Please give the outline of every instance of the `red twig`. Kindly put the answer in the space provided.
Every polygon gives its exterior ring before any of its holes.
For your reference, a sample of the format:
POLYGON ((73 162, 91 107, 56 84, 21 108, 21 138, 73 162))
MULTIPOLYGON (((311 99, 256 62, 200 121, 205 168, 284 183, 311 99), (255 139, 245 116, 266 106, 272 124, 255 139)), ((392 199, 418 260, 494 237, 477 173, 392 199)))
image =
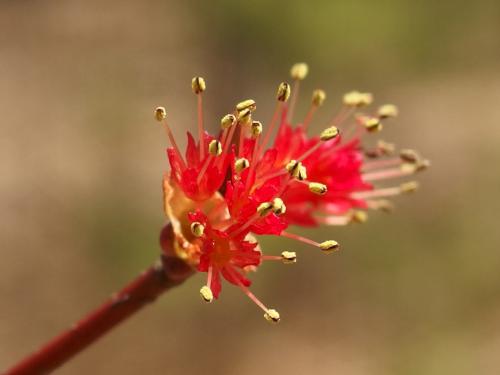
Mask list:
POLYGON ((78 322, 68 330, 62 333, 44 345, 37 351, 3 373, 5 375, 30 375, 47 374, 63 364, 134 313, 153 301, 164 292, 180 284, 188 278, 193 272, 192 268, 168 251, 171 247, 171 229, 168 225, 162 232, 162 246, 164 250, 162 261, 146 270, 133 281, 95 310, 78 322))

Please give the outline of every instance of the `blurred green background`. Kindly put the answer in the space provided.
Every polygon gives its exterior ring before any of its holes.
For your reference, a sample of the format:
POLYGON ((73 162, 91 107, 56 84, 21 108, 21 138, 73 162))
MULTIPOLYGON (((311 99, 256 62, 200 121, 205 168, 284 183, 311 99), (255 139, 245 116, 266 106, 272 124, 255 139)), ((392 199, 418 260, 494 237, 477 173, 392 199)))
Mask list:
MULTIPOLYGON (((500 298, 498 208, 500 145, 500 3, 496 1, 315 1, 230 1, 181 2, 161 1, 0 1, 0 368, 7 366, 74 321, 155 260, 158 254, 157 235, 164 221, 161 206, 161 175, 167 167, 163 132, 153 121, 152 108, 165 104, 178 138, 195 126, 195 101, 190 88, 190 77, 200 74, 207 79, 206 118, 212 125, 238 101, 251 96, 258 101, 257 116, 265 122, 270 117, 276 84, 287 77, 292 62, 308 61, 311 71, 302 92, 325 88, 329 98, 313 126, 320 130, 347 89, 374 91, 378 103, 393 102, 400 107, 401 116, 384 130, 383 138, 419 150, 434 163, 432 169, 419 177, 423 188, 415 195, 398 199, 395 215, 371 214, 367 225, 306 231, 316 238, 333 237, 343 244, 343 251, 330 258, 290 242, 262 240, 264 248, 277 250, 294 245, 300 260, 293 268, 266 263, 254 277, 254 292, 283 315, 279 326, 268 326, 257 309, 235 288, 226 286, 219 302, 205 306, 197 295, 205 276, 199 274, 149 307, 62 368, 59 374, 260 374, 497 374, 500 369, 500 298)), ((299 105, 298 114, 306 112, 309 92, 299 105)))

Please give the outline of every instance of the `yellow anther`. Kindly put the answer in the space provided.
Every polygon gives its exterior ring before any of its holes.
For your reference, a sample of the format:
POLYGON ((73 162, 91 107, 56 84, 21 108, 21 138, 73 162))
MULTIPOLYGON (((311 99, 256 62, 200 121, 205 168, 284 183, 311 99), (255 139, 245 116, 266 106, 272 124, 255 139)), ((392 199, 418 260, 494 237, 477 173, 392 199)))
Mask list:
POLYGON ((304 80, 308 73, 308 65, 305 63, 297 63, 292 66, 292 67, 290 71, 291 77, 295 80, 304 80))
POLYGON ((429 160, 425 159, 423 160, 419 160, 416 165, 415 167, 417 172, 419 172, 425 170, 429 168, 431 164, 429 160))
POLYGON ((286 167, 285 167, 288 172, 293 176, 296 174, 301 164, 301 163, 295 160, 291 160, 291 161, 287 163, 286 167))
POLYGON ((373 99, 373 98, 372 94, 368 93, 362 93, 358 91, 352 91, 347 93, 346 93, 343 98, 343 103, 348 106, 355 107, 359 107, 368 105, 372 103, 373 99))
POLYGON ((238 113, 238 122, 243 125, 248 125, 251 121, 251 110, 247 108, 243 110, 238 113))
POLYGON ((289 84, 285 82, 281 82, 279 86, 277 92, 277 100, 282 102, 286 102, 289 98, 291 93, 291 89, 289 84))
POLYGON ((373 207, 374 209, 382 211, 386 213, 392 213, 394 210, 394 205, 391 201, 383 199, 382 200, 378 200, 373 202, 373 207))
POLYGON ((265 216, 273 210, 273 204, 270 202, 263 202, 265 203, 261 203, 257 208, 257 214, 258 212, 261 217, 265 216))
POLYGON ((250 164, 248 160, 245 158, 240 158, 235 161, 235 165, 234 165, 236 173, 241 173, 244 169, 248 168, 250 164))
POLYGON ((397 116, 399 112, 397 107, 395 105, 389 104, 385 104, 387 105, 383 105, 378 109, 377 113, 379 117, 383 119, 388 118, 392 118, 397 116))
POLYGON ((351 213, 351 221, 355 223, 361 224, 366 222, 368 220, 368 216, 366 212, 364 211, 358 210, 356 210, 351 213))
POLYGON ((412 163, 406 162, 402 164, 401 164, 400 168, 403 173, 407 174, 411 174, 416 172, 417 170, 417 165, 416 163, 412 163))
POLYGON ((286 211, 286 206, 281 198, 275 198, 272 203, 272 208, 274 213, 279 216, 280 215, 284 214, 286 211))
POLYGON ((370 93, 361 93, 360 96, 360 106, 365 106, 370 105, 373 101, 373 95, 370 93))
POLYGON ((404 149, 400 151, 400 158, 404 161, 408 163, 413 163, 413 164, 417 163, 420 159, 420 158, 417 152, 413 150, 409 149, 404 149))
POLYGON ((285 264, 291 264, 296 263, 297 259, 296 252, 284 251, 281 253, 282 262, 285 264))
POLYGON ((323 252, 328 253, 336 251, 340 249, 340 245, 336 241, 332 240, 328 240, 319 244, 319 247, 323 252))
POLYGON ((305 166, 301 165, 300 165, 298 169, 297 174, 297 175, 293 177, 297 178, 299 181, 303 181, 307 179, 307 171, 305 166))
POLYGON ((206 89, 206 85, 205 80, 201 77, 194 77, 192 80, 192 89, 195 94, 199 94, 205 91, 206 89))
POLYGON ((256 102, 252 99, 248 99, 238 103, 236 106, 237 111, 239 112, 245 109, 249 109, 251 111, 255 111, 256 109, 256 102))
POLYGON ((320 140, 323 141, 328 141, 332 139, 337 137, 340 134, 338 128, 334 126, 332 126, 328 128, 324 129, 320 135, 320 140))
POLYGON ((221 118, 221 128, 224 129, 230 128, 232 126, 236 123, 236 117, 232 114, 227 114, 221 118))
POLYGON ((400 185, 400 189, 402 193, 409 193, 414 192, 418 189, 419 185, 418 182, 414 181, 409 181, 411 182, 407 182, 400 185))
POLYGON ((165 108, 160 106, 155 109, 155 114, 154 112, 155 118, 156 120, 160 122, 166 118, 166 110, 165 108))
POLYGON ((280 321, 280 315, 276 310, 272 309, 269 309, 265 312, 264 317, 268 322, 277 323, 280 321))
POLYGON ((395 151, 395 145, 391 143, 386 142, 382 140, 379 140, 377 143, 377 147, 383 155, 392 155, 395 151))
POLYGON ((259 121, 252 121, 251 128, 251 132, 253 137, 257 137, 262 133, 263 127, 261 122, 259 121))
POLYGON ((324 184, 315 182, 311 182, 308 187, 311 192, 318 195, 322 195, 326 194, 327 190, 327 186, 324 184))
POLYGON ((321 106, 324 102, 326 98, 326 94, 324 90, 318 89, 313 91, 312 100, 312 104, 317 107, 321 106))
POLYGON ((382 130, 383 126, 379 119, 375 117, 369 117, 364 121, 364 125, 368 132, 378 132, 382 130))
POLYGON ((194 236, 199 237, 203 236, 205 227, 199 222, 192 222, 190 226, 191 231, 194 236))
POLYGON ((209 149, 208 147, 209 153, 213 156, 219 156, 222 152, 222 147, 221 142, 215 139, 209 143, 209 149))
POLYGON ((211 303, 213 300, 213 294, 211 290, 208 286, 204 285, 200 290, 200 295, 203 300, 208 303, 211 303))

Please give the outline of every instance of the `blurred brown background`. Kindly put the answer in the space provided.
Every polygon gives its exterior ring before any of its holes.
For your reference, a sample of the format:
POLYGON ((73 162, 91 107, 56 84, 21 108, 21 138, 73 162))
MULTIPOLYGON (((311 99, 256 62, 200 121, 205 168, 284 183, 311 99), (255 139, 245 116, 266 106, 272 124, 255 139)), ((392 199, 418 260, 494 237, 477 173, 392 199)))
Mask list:
MULTIPOLYGON (((282 322, 273 328, 264 322, 259 311, 235 288, 226 286, 219 302, 208 306, 200 302, 197 292, 205 277, 200 274, 158 301, 61 369, 60 374, 358 374, 497 374, 500 370, 500 239, 498 227, 500 112, 500 3, 496 1, 323 1, 311 2, 223 1, 189 2, 155 1, 0 1, 0 369, 7 366, 70 324, 157 258, 157 235, 162 223, 160 177, 167 167, 163 134, 151 117, 154 106, 165 105, 179 137, 195 126, 195 100, 190 90, 190 78, 198 74, 207 78, 206 117, 213 124, 238 101, 251 96, 259 102, 258 117, 267 122, 277 82, 287 78, 291 63, 306 60, 312 68, 303 92, 321 87, 328 91, 327 103, 314 125, 319 130, 347 89, 373 90, 378 103, 395 102, 403 113, 382 135, 404 146, 417 148, 433 161, 433 168, 420 177, 423 187, 415 196, 399 198, 395 215, 372 214, 367 225, 307 231, 312 237, 333 237, 343 243, 343 252, 329 258, 304 248, 295 267, 265 264, 254 277, 254 292, 282 313, 282 322)), ((265 240, 264 248, 290 246, 290 242, 265 240)), ((305 112, 308 99, 303 98, 298 113, 305 112)))

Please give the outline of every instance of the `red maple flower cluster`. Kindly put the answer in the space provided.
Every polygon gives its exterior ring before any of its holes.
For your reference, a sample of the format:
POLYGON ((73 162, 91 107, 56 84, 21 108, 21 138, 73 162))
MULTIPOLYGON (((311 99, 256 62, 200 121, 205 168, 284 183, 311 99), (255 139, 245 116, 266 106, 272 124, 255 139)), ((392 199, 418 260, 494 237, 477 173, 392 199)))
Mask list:
POLYGON ((365 208, 391 210, 391 203, 383 198, 415 190, 417 186, 414 181, 387 188, 374 188, 378 181, 406 176, 426 168, 429 163, 412 150, 402 150, 398 156, 394 156, 395 147, 380 140, 375 147, 368 148, 362 143, 365 135, 380 131, 383 120, 397 115, 397 107, 385 104, 372 114, 358 113, 361 108, 370 105, 373 99, 371 94, 354 91, 344 95, 342 107, 325 130, 316 136, 308 136, 307 131, 315 112, 324 102, 326 95, 322 90, 314 91, 309 112, 300 124, 291 125, 300 82, 307 74, 307 65, 301 63, 293 66, 291 72, 295 88, 284 82, 278 86, 276 109, 265 131, 262 123, 253 119, 257 104, 251 99, 237 103, 235 110, 222 118, 220 134, 213 136, 204 131, 202 104, 203 93, 206 89, 205 80, 199 76, 192 79, 192 88, 198 99, 198 142, 189 132, 185 155, 181 153, 167 122, 165 108, 158 107, 154 115, 164 126, 171 145, 167 150, 171 171, 164 176, 164 193, 165 211, 174 229, 176 253, 198 270, 207 273, 207 283, 199 290, 203 299, 209 303, 221 293, 221 277, 237 286, 264 311, 266 320, 277 322, 281 318, 276 310, 267 308, 248 288, 251 283, 247 275, 265 261, 281 261, 287 264, 296 262, 296 252, 284 251, 280 254, 264 254, 258 244, 255 235, 271 235, 287 237, 319 248, 326 253, 338 250, 340 245, 334 240, 319 242, 286 231, 288 226, 343 225, 366 220, 365 208), (273 133, 277 130, 274 142, 270 144, 273 133))

